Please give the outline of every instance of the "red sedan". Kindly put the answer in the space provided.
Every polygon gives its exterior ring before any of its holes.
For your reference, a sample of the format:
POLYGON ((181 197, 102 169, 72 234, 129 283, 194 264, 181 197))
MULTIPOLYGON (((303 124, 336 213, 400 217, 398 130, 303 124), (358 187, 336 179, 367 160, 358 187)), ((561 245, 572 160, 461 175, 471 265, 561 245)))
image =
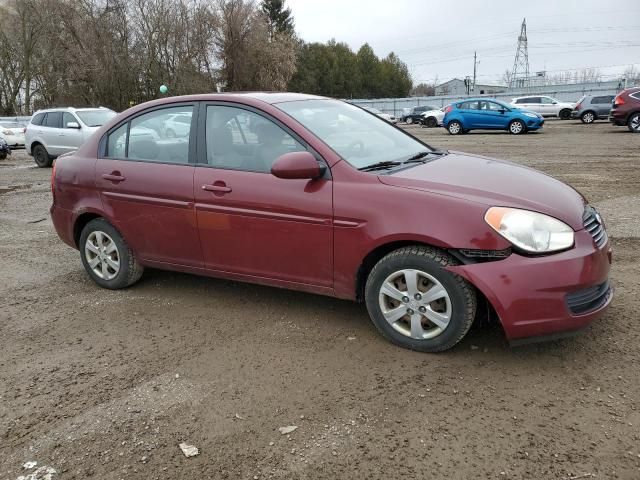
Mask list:
POLYGON ((340 101, 300 94, 254 93, 197 95, 162 99, 137 106, 112 119, 75 153, 57 158, 52 177, 53 204, 50 211, 60 239, 78 250, 87 274, 102 287, 118 290, 139 281, 145 267, 174 270, 288 288, 365 302, 373 323, 386 338, 402 347, 431 352, 451 348, 465 336, 482 301, 494 308, 511 342, 552 337, 576 332, 604 313, 613 295, 607 279, 612 256, 601 216, 574 189, 538 171, 489 158, 435 149, 367 111, 340 101))

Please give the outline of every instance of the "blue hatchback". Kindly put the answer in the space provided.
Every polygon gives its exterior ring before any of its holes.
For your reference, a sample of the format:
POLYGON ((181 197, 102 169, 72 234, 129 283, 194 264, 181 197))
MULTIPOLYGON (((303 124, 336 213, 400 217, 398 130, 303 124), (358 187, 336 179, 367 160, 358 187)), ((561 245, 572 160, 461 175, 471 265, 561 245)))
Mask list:
POLYGON ((517 108, 494 99, 483 99, 470 99, 454 103, 446 107, 443 122, 443 126, 453 135, 461 134, 474 129, 497 129, 506 130, 513 134, 520 134, 543 127, 544 121, 542 116, 534 112, 517 108))

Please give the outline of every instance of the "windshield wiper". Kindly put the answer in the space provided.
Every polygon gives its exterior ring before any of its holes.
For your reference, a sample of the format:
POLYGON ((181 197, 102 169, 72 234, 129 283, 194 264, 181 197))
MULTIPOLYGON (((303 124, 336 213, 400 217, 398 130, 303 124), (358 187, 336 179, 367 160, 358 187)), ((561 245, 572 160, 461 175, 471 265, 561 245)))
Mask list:
POLYGON ((422 159, 427 156, 430 155, 437 155, 439 156, 444 155, 448 152, 444 151, 423 151, 417 153, 406 160, 402 163, 412 163, 422 159))
POLYGON ((363 167, 359 168, 360 171, 369 171, 387 169, 391 167, 403 165, 403 162, 395 161, 382 161, 363 167))

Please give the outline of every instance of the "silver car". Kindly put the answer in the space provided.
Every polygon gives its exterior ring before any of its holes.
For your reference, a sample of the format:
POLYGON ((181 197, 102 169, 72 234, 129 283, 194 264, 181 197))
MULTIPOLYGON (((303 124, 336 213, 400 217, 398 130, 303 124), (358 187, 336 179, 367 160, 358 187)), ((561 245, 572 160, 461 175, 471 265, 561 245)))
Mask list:
POLYGON ((608 119, 612 106, 615 95, 602 95, 598 96, 590 95, 586 95, 581 98, 572 112, 572 118, 580 118, 583 123, 588 124, 592 123, 598 119, 608 119))
POLYGON ((75 150, 85 142, 103 124, 116 115, 116 112, 106 108, 78 108, 69 107, 65 108, 56 108, 38 111, 33 116, 26 129, 25 138, 25 147, 28 154, 32 156, 39 167, 50 167, 54 159, 58 156, 75 150))

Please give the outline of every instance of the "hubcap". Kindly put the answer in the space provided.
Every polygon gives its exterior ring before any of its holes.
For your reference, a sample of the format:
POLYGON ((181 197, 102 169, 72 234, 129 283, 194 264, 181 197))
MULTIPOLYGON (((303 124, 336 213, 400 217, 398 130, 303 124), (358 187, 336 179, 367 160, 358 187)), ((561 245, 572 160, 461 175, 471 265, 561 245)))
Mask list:
POLYGON ((640 130, 640 115, 635 115, 631 120, 631 125, 632 129, 636 131, 640 130))
POLYGON ((449 127, 449 131, 454 134, 458 133, 460 130, 460 125, 457 123, 451 123, 449 127))
POLYGON ((587 123, 591 123, 593 120, 594 119, 593 114, 589 113, 585 115, 585 120, 587 123))
POLYGON ((511 131, 514 133, 520 133, 520 132, 522 129, 522 124, 518 122, 514 122, 511 126, 511 131))
POLYGON ((444 286, 434 277, 420 270, 404 269, 387 276, 379 291, 379 305, 384 317, 395 330, 403 335, 414 339, 421 340, 433 338, 441 334, 447 327, 451 318, 451 300, 444 286))
POLYGON ((116 245, 112 238, 106 233, 99 231, 94 231, 88 237, 85 244, 85 257, 90 268, 98 277, 107 280, 111 280, 118 274, 120 267, 120 256, 116 245))

